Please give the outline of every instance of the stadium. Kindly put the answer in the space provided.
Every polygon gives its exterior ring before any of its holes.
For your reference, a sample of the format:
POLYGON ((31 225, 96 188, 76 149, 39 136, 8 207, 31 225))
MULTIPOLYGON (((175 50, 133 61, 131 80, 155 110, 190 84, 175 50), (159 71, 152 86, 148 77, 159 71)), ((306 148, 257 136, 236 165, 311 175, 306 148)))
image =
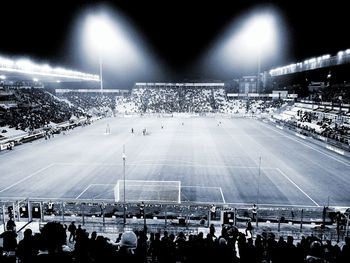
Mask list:
MULTIPOLYGON (((349 262, 350 172, 350 100, 349 81, 350 49, 343 49, 332 54, 303 57, 299 62, 262 69, 260 53, 258 71, 226 80, 210 80, 204 76, 199 80, 168 80, 159 76, 149 80, 138 76, 129 87, 116 88, 108 85, 108 63, 99 58, 99 72, 67 69, 11 56, 0 56, 0 185, 1 259, 6 262, 104 262, 113 259, 128 262, 190 262, 218 260, 224 262, 314 262, 349 262), (134 234, 136 239, 133 245, 128 243, 134 234), (80 226, 72 231, 72 222, 80 226)), ((104 25, 94 17, 101 32, 104 25)), ((96 49, 101 53, 101 41, 96 49)), ((107 28, 109 37, 114 33, 107 28)))

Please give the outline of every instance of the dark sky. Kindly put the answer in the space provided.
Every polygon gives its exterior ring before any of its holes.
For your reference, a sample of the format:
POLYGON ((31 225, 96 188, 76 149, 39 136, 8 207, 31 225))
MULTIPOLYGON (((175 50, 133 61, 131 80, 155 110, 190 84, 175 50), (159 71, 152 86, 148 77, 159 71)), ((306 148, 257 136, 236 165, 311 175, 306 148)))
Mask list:
MULTIPOLYGON (((7 4, 1 3, 1 30, 0 55, 9 56, 28 56, 39 62, 47 62, 52 65, 60 65, 78 70, 89 70, 78 63, 73 51, 71 37, 72 32, 76 32, 77 19, 85 10, 98 8, 101 4, 121 13, 142 36, 160 61, 167 74, 159 75, 159 80, 180 81, 197 79, 219 79, 225 81, 240 73, 240 71, 216 75, 211 72, 202 71, 193 67, 203 56, 209 47, 218 39, 228 26, 234 24, 236 18, 252 9, 267 6, 279 11, 287 32, 285 42, 285 54, 274 66, 286 63, 301 61, 307 58, 328 53, 334 55, 338 50, 350 48, 349 23, 348 10, 343 1, 239 1, 188 1, 157 1, 147 0, 109 1, 51 1, 7 1, 7 4)), ((112 86, 122 85, 127 86, 136 81, 151 80, 158 81, 157 76, 153 75, 148 78, 141 74, 139 78, 135 76, 118 80, 113 80, 113 70, 109 69, 106 75, 106 81, 112 86)))

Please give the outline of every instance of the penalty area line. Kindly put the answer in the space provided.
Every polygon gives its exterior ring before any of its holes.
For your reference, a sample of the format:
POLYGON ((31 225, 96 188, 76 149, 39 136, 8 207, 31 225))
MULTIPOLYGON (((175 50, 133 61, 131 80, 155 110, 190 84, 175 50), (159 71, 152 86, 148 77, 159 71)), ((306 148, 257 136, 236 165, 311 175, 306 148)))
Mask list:
POLYGON ((79 199, 91 186, 91 184, 89 184, 75 199, 79 199))
POLYGON ((318 207, 320 207, 320 205, 316 202, 305 192, 293 181, 284 173, 278 168, 275 169, 278 170, 280 174, 281 174, 291 183, 299 190, 308 198, 318 207))
POLYGON ((54 165, 55 165, 55 163, 51 163, 50 165, 44 167, 29 175, 23 178, 15 183, 14 183, 11 185, 1 190, 0 189, 0 193, 1 193, 12 188, 13 187, 21 183, 34 176, 51 167, 54 165))
POLYGON ((226 203, 223 193, 221 186, 220 188, 219 186, 220 191, 223 201, 224 205, 226 203))

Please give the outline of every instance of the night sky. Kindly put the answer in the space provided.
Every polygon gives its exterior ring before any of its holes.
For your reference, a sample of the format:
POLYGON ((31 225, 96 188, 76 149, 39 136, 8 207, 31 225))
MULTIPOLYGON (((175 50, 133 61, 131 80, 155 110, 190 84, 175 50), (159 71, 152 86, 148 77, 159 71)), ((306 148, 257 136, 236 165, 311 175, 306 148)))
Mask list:
POLYGON ((40 63, 46 63, 98 74, 98 70, 84 64, 80 53, 75 52, 76 48, 72 35, 79 30, 79 20, 87 10, 97 10, 102 6, 122 15, 136 32, 140 35, 148 47, 157 58, 160 70, 148 74, 147 70, 140 71, 140 75, 125 73, 118 75, 112 67, 106 69, 105 79, 108 87, 130 87, 136 81, 172 81, 205 80, 209 79, 226 81, 244 73, 237 69, 220 73, 208 71, 198 66, 202 58, 226 30, 230 26, 235 24, 236 19, 253 9, 266 8, 272 8, 277 11, 283 22, 286 33, 283 45, 284 54, 270 63, 264 64, 264 69, 294 62, 302 61, 307 58, 327 54, 335 55, 339 50, 350 48, 349 21, 348 9, 343 1, 232 1, 165 1, 137 0, 119 1, 72 1, 10 1, 6 4, 2 3, 0 16, 1 26, 0 56, 27 56, 40 63))

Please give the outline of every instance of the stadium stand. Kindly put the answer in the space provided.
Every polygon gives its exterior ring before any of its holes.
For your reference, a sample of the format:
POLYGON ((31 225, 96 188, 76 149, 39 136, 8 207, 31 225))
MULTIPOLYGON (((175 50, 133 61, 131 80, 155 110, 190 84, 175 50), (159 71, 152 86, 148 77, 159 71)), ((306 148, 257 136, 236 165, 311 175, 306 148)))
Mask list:
POLYGON ((98 234, 94 231, 90 233, 79 224, 75 231, 75 240, 68 241, 67 236, 67 227, 57 222, 49 222, 42 227, 38 233, 33 234, 29 227, 24 232, 24 237, 17 243, 17 233, 13 230, 8 230, 2 233, 3 243, 1 258, 2 262, 16 262, 17 258, 21 262, 260 262, 291 262, 295 263, 314 262, 344 263, 350 261, 350 238, 345 238, 345 243, 340 246, 329 241, 323 241, 316 237, 312 236, 303 237, 299 242, 295 242, 292 236, 288 236, 286 241, 282 236, 277 239, 273 233, 258 235, 254 239, 239 231, 236 227, 224 224, 218 232, 212 224, 206 237, 202 232, 186 235, 181 231, 175 235, 165 230, 160 233, 149 233, 145 230, 125 231, 112 237, 108 237, 98 234))
MULTIPOLYGON (((255 235, 249 235, 239 231, 235 226, 223 224, 221 230, 217 232, 211 224, 208 235, 204 236, 203 232, 186 234, 182 231, 169 234, 166 228, 156 232, 148 232, 146 228, 132 232, 127 229, 111 238, 93 231, 90 233, 80 225, 74 231, 75 239, 71 240, 67 239, 67 226, 58 222, 53 221, 44 223, 39 232, 34 234, 28 227, 24 232, 24 238, 18 236, 22 231, 10 227, 0 235, 3 241, 0 250, 0 262, 64 262, 217 262, 325 262, 344 263, 350 261, 350 237, 344 237, 345 244, 335 243, 312 235, 304 237, 299 241, 294 240, 292 236, 278 237, 270 231, 255 235)), ((111 94, 68 92, 56 96, 42 89, 36 88, 24 88, 10 89, 0 93, 0 125, 28 132, 44 127, 49 124, 66 122, 74 118, 111 115, 114 110, 121 113, 192 113, 257 114, 266 113, 288 127, 292 127, 301 133, 317 135, 350 145, 350 118, 349 109, 341 108, 341 103, 350 103, 348 84, 344 82, 320 88, 319 93, 312 94, 313 102, 296 103, 289 105, 282 100, 271 100, 249 99, 233 100, 228 98, 223 85, 167 84, 136 84, 130 96, 118 96, 111 94), (340 106, 336 107, 332 104, 337 102, 340 106)), ((304 75, 298 77, 299 85, 290 84, 289 87, 297 91, 306 79, 304 75)), ((283 78, 280 85, 286 85, 283 78)), ((62 211, 63 217, 69 213, 62 211)), ((326 71, 321 73, 326 77, 326 71)), ((282 218, 277 218, 279 224, 282 218)), ((50 216, 55 216, 53 211, 50 216)))
POLYGON ((12 128, 29 132, 42 127, 51 123, 59 123, 69 121, 72 116, 78 118, 86 115, 83 111, 60 100, 48 92, 42 89, 41 88, 26 88, 10 89, 6 91, 6 95, 0 103, 0 125, 3 126, 7 125, 12 128))
POLYGON ((92 116, 102 116, 111 115, 115 109, 116 101, 116 97, 114 94, 106 93, 101 94, 100 92, 89 93, 79 92, 67 92, 59 94, 59 98, 64 99, 68 101, 73 105, 83 111, 92 116))
POLYGON ((195 113, 200 114, 211 113, 238 114, 267 112, 274 111, 282 106, 282 100, 271 100, 236 100, 228 99, 224 86, 215 86, 215 83, 204 83, 199 86, 193 86, 193 83, 181 84, 164 83, 161 85, 152 84, 143 85, 135 85, 133 89, 130 97, 121 97, 117 99, 117 104, 116 108, 118 112, 123 113, 195 113))
POLYGON ((283 123, 291 127, 297 128, 307 132, 313 133, 345 144, 350 144, 350 119, 348 113, 348 109, 344 108, 342 110, 338 107, 328 107, 311 103, 295 103, 295 104, 279 114, 274 116, 283 123))

